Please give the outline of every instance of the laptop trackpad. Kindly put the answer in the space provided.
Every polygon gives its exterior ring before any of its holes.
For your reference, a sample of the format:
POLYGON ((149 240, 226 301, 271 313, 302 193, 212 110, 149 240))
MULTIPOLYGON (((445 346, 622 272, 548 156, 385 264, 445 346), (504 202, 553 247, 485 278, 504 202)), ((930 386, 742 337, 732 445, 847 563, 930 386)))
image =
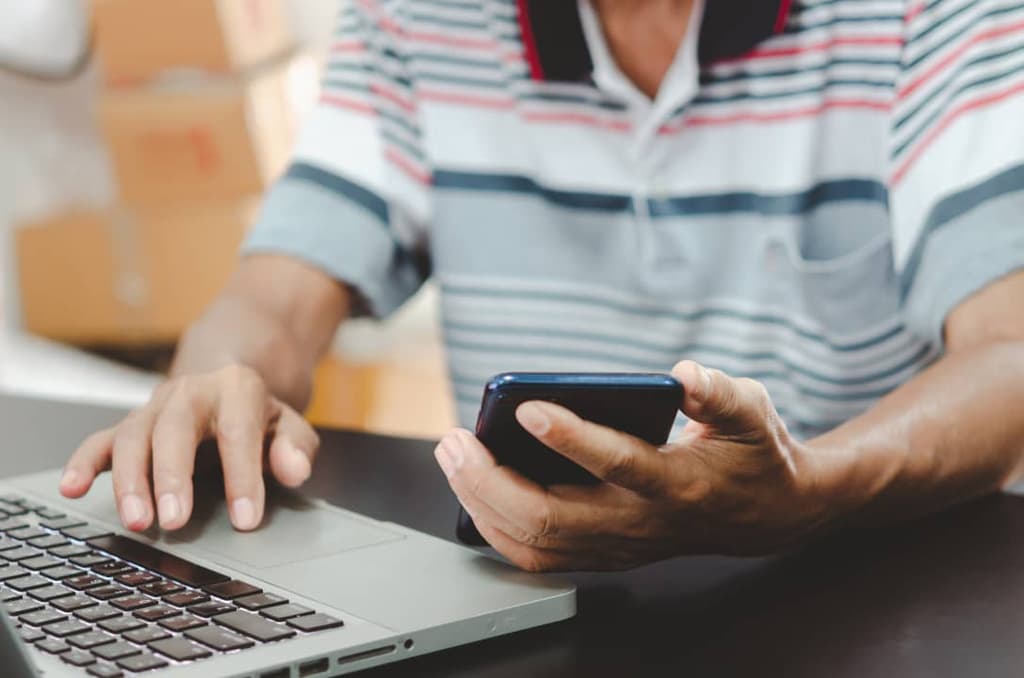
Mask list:
POLYGON ((196 488, 196 504, 192 518, 184 529, 161 535, 161 541, 170 545, 187 545, 216 561, 235 565, 241 570, 264 569, 298 561, 304 561, 404 538, 401 534, 383 528, 376 522, 322 503, 308 500, 295 493, 273 487, 268 483, 267 505, 263 522, 258 530, 250 533, 238 532, 231 527, 221 488, 196 488))

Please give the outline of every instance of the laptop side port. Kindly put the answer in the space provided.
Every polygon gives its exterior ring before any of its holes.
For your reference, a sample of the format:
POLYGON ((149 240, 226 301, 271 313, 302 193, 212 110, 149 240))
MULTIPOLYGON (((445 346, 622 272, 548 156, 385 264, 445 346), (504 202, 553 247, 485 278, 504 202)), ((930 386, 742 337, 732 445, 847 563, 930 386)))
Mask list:
POLYGON ((261 673, 259 678, 290 678, 290 668, 281 668, 261 673))
POLYGON ((310 676, 326 672, 329 668, 329 659, 325 657, 300 664, 298 674, 300 678, 305 678, 306 676, 310 676))
POLYGON ((367 659, 391 654, 396 651, 396 646, 392 644, 344 656, 338 658, 337 664, 345 664, 367 659))

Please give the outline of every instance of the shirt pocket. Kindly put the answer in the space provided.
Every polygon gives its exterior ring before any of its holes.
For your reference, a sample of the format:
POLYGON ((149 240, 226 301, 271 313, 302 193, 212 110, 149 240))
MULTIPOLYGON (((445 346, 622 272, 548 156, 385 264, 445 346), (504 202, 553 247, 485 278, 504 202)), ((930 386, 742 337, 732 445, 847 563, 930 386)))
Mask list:
POLYGON ((882 223, 875 219, 852 223, 839 220, 830 221, 808 220, 790 229, 776 232, 769 237, 765 246, 766 263, 788 279, 787 290, 792 304, 829 334, 847 336, 857 336, 891 323, 901 314, 898 281, 894 266, 891 231, 886 220, 882 223))

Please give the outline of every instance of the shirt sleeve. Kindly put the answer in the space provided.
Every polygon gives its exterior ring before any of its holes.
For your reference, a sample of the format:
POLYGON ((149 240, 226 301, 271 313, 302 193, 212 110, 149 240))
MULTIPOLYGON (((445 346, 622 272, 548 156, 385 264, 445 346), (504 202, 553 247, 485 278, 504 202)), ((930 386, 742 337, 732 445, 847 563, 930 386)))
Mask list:
POLYGON ((431 172, 423 149, 419 115, 401 35, 397 3, 389 3, 387 12, 373 0, 347 0, 338 20, 323 81, 320 101, 305 123, 288 171, 269 191, 260 216, 243 245, 243 254, 276 253, 294 257, 316 266, 357 291, 357 314, 387 315, 412 295, 429 275, 427 228, 431 214, 430 196, 431 172))
POLYGON ((893 110, 890 149, 890 205, 894 231, 894 249, 908 327, 941 347, 946 315, 963 300, 999 278, 1024 267, 1024 4, 1017 0, 912 0, 905 20, 903 52, 893 110))

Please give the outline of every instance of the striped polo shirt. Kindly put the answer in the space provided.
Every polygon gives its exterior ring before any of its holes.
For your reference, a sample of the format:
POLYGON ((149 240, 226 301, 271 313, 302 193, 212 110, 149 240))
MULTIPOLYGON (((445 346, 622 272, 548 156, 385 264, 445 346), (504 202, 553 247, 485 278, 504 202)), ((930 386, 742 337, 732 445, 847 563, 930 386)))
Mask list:
POLYGON ((862 412, 942 355, 944 318, 956 304, 999 277, 1024 266, 1024 0, 704 0, 654 101, 643 95, 616 65, 590 0, 348 0, 340 13, 318 108, 308 120, 289 170, 270 192, 243 251, 285 254, 309 262, 356 290, 359 313, 387 316, 432 276, 440 286, 443 335, 461 423, 472 426, 485 380, 502 370, 664 371, 684 357, 765 383, 791 431, 812 437, 862 412))

